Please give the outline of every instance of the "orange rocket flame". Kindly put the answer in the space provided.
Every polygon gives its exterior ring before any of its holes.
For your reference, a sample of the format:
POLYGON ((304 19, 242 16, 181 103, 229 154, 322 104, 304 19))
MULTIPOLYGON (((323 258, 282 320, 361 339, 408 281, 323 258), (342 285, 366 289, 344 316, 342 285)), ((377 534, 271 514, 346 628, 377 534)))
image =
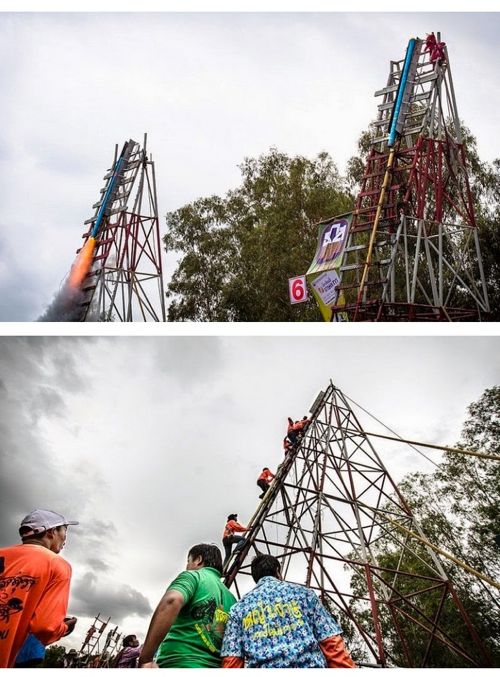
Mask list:
POLYGON ((68 281, 69 286, 77 290, 81 285, 90 268, 94 254, 95 244, 95 239, 91 236, 84 245, 77 257, 71 269, 68 281))

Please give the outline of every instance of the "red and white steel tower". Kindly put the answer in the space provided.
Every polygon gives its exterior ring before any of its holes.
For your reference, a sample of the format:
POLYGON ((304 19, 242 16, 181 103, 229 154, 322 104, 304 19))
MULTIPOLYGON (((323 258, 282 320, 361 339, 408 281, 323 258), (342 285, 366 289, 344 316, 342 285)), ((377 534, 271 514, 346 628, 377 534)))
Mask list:
POLYGON ((341 280, 337 305, 333 307, 334 314, 345 313, 350 321, 447 321, 487 319, 490 310, 481 256, 467 159, 457 107, 448 52, 438 32, 436 42, 440 46, 437 53, 429 48, 429 40, 411 39, 404 60, 390 62, 390 71, 386 86, 374 94, 381 99, 373 137, 340 266, 341 280))
POLYGON ((397 486, 343 393, 331 383, 325 391, 319 394, 311 409, 311 422, 298 448, 288 452, 270 488, 249 523, 252 528, 240 553, 227 563, 224 581, 240 594, 248 587, 251 560, 255 551, 268 553, 280 558, 284 579, 316 589, 322 602, 345 626, 349 625, 368 665, 419 667, 450 665, 489 666, 490 660, 439 555, 426 538, 408 503, 397 486), (455 617, 467 636, 466 643, 458 642, 445 630, 450 617, 455 617))
POLYGON ((119 157, 117 146, 112 166, 106 173, 100 199, 94 204, 95 214, 85 222, 87 230, 82 236, 84 240, 83 249, 90 238, 95 237, 95 246, 89 270, 81 285, 81 296, 77 321, 166 321, 164 293, 155 170, 152 157, 147 155, 145 134, 143 146, 132 140, 126 142, 119 157))

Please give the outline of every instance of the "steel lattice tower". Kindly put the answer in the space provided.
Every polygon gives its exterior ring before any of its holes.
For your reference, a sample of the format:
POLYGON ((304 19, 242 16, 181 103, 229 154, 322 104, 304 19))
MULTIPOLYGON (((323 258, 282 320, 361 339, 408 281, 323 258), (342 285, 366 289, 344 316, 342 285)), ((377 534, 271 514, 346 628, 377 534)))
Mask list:
POLYGON ((255 551, 272 554, 280 559, 284 579, 316 589, 325 606, 345 624, 347 619, 374 666, 390 666, 402 662, 395 659, 390 648, 396 645, 406 667, 426 667, 436 663, 436 652, 448 653, 472 666, 490 666, 489 658, 439 558, 433 550, 400 528, 423 536, 418 523, 342 392, 331 383, 325 392, 321 392, 311 409, 311 422, 299 447, 286 455, 273 483, 249 523, 252 527, 243 550, 228 563, 224 579, 228 587, 235 583, 237 594, 245 583, 243 576, 250 573, 250 562, 255 551), (470 640, 469 646, 461 646, 445 632, 442 621, 445 615, 456 614, 467 629, 470 640), (396 565, 386 566, 377 559, 376 550, 382 538, 385 552, 397 552, 396 565), (418 652, 412 649, 417 627, 422 644, 418 652))
POLYGON ((104 178, 104 186, 101 190, 101 197, 93 206, 95 214, 84 223, 89 229, 83 234, 84 246, 92 235, 97 221, 103 218, 96 237, 95 251, 89 271, 81 286, 82 295, 80 321, 165 321, 165 297, 163 283, 157 196, 154 162, 146 152, 146 134, 142 145, 132 140, 126 142, 120 155, 116 146, 114 161, 104 178))
POLYGON ((339 289, 342 293, 333 313, 344 311, 350 321, 438 321, 477 320, 487 316, 490 310, 481 256, 467 161, 457 107, 448 52, 443 42, 443 58, 432 61, 426 48, 426 42, 417 38, 411 40, 404 60, 391 61, 387 85, 374 94, 382 99, 374 126, 375 131, 356 203, 348 238, 340 265, 341 282, 339 289))

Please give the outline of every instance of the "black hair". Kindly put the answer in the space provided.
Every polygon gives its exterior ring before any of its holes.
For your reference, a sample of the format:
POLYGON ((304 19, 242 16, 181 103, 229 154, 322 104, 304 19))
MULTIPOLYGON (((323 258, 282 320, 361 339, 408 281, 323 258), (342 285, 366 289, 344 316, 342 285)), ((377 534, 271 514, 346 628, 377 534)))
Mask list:
MULTIPOLYGON (((19 534, 23 542, 26 540, 41 540, 50 529, 43 530, 37 533, 32 533, 33 531, 32 527, 25 525, 19 528, 19 534)), ((56 531, 62 526, 66 525, 61 525, 58 527, 53 527, 52 530, 56 531)))
POLYGON ((237 514, 231 514, 229 515, 228 515, 227 519, 230 520, 236 520, 237 518, 237 514))
POLYGON ((203 543, 194 546, 189 550, 188 557, 195 559, 202 556, 203 566, 214 568, 221 574, 223 568, 221 551, 216 545, 203 543))
POLYGON ((269 468, 268 467, 264 467, 263 470, 264 471, 265 470, 269 470, 269 468))
POLYGON ((137 639, 136 635, 132 635, 134 634, 130 635, 127 635, 123 640, 123 645, 124 647, 128 647, 132 645, 130 644, 137 639))
POLYGON ((271 555, 263 554, 255 556, 251 563, 251 574, 256 584, 262 577, 270 576, 278 578, 281 569, 281 565, 278 559, 271 555))
POLYGON ((21 526, 19 529, 19 534, 22 540, 23 539, 28 538, 39 539, 44 535, 45 531, 38 533, 33 533, 33 529, 31 527, 27 526, 21 526), (27 535, 30 534, 29 536, 27 535))

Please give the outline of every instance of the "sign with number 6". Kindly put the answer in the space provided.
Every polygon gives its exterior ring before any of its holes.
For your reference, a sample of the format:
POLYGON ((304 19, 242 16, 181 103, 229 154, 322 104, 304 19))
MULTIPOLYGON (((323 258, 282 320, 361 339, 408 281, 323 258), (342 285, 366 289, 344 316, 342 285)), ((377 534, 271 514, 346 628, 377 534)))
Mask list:
POLYGON ((301 303, 308 299, 308 295, 306 283, 306 279, 305 275, 289 278, 289 292, 290 300, 291 304, 301 303))

